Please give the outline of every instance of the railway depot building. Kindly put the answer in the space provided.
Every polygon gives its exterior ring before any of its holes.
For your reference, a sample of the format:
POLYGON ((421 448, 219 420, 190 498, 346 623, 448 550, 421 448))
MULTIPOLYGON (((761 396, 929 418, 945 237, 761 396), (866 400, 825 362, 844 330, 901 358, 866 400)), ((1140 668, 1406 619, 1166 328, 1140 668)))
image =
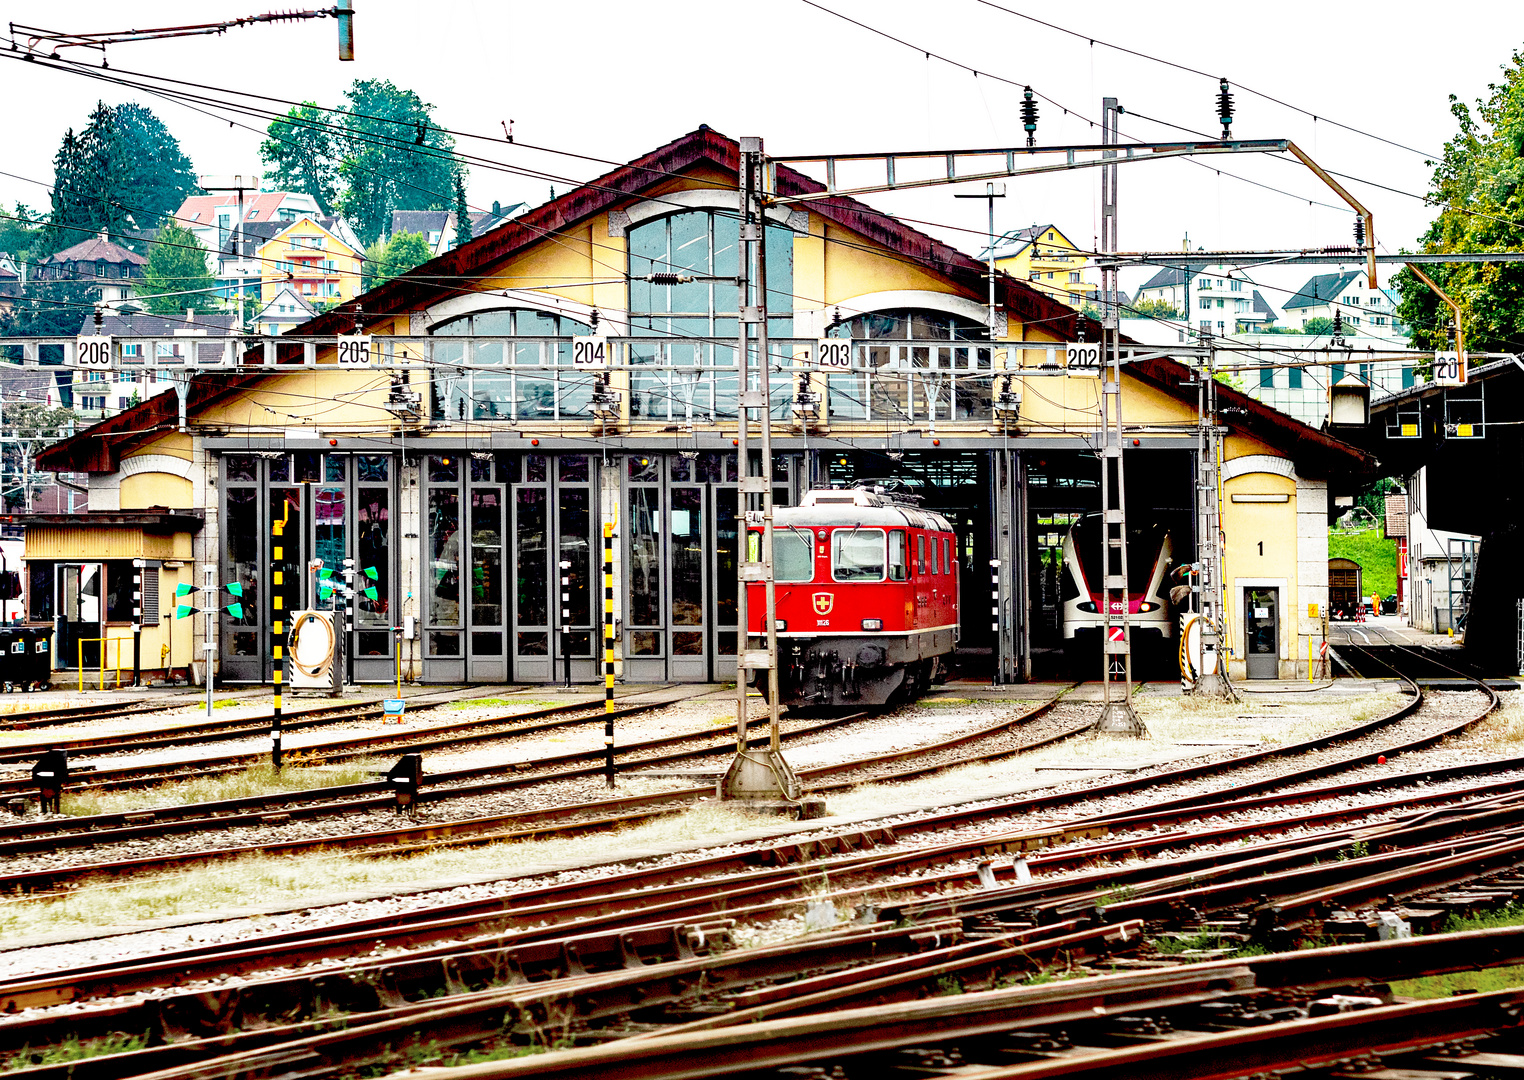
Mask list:
MULTIPOLYGON (((626 681, 729 681, 736 658, 737 438, 737 143, 704 127, 496 228, 286 335, 228 348, 220 362, 179 371, 177 391, 158 395, 41 452, 38 468, 89 473, 91 517, 111 515, 111 529, 76 522, 68 545, 27 541, 29 619, 55 628, 55 667, 75 667, 78 640, 131 636, 109 605, 79 603, 80 579, 103 564, 108 591, 138 528, 176 558, 151 567, 164 613, 179 583, 203 584, 202 566, 243 590, 241 612, 219 616, 217 655, 221 679, 256 683, 271 679, 272 571, 281 570, 284 612, 331 605, 320 577, 352 560, 357 592, 348 645, 358 681, 391 680, 399 627, 403 677, 443 683, 559 680, 602 681, 603 527, 612 527, 617 660, 626 681), (370 367, 342 366, 335 336, 370 335, 370 367), (281 561, 273 565, 272 523, 283 522, 281 561)), ((1100 508, 1100 378, 1063 368, 1065 342, 1101 340, 1101 326, 1016 279, 1000 277, 991 321, 985 265, 858 201, 837 195, 769 211, 765 232, 774 497, 791 504, 812 489, 871 481, 909 493, 953 524, 959 538, 961 671, 1006 682, 1055 673, 1062 640, 1060 550, 1069 525, 1100 508)), ((1327 592, 1328 488, 1370 468, 1369 456, 1223 386, 1221 496, 1232 674, 1303 676, 1327 592)), ((1123 375, 1128 520, 1170 530, 1176 565, 1193 560, 1197 525, 1197 384, 1188 361, 1137 348, 1123 375)), ((200 650, 203 618, 181 621, 172 666, 200 650)), ((778 194, 821 191, 819 183, 778 165, 778 194)), ((113 346, 119 359, 163 354, 124 339, 113 346)), ((158 644, 144 650, 144 669, 162 666, 158 644)))

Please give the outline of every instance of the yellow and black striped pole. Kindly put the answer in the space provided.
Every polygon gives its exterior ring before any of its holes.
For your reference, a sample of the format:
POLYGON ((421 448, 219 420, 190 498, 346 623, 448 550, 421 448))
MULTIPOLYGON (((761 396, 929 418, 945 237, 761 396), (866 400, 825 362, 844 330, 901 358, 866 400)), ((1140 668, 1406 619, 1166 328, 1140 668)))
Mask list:
POLYGON ((273 704, 271 734, 272 754, 272 766, 278 772, 282 766, 281 726, 282 722, 282 699, 284 664, 284 597, 282 565, 284 561, 283 531, 290 514, 290 504, 286 501, 284 517, 278 521, 272 520, 271 578, 272 583, 271 602, 273 704))
POLYGON ((613 725, 615 668, 614 663, 614 595, 613 572, 613 523, 605 523, 603 527, 603 570, 604 592, 603 608, 605 701, 605 770, 607 786, 611 788, 615 787, 614 758, 614 732, 613 725))

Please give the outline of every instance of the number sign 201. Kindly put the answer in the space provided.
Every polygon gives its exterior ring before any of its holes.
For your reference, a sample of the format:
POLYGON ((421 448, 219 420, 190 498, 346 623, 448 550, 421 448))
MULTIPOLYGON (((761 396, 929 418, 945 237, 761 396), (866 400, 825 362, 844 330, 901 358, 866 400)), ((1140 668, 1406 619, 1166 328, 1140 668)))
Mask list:
POLYGON ((848 369, 851 365, 852 344, 849 340, 833 339, 819 339, 817 348, 818 364, 820 368, 835 369, 848 369))
POLYGON ((346 335, 337 337, 337 362, 340 367, 369 367, 372 359, 371 348, 372 339, 371 335, 346 335))
POLYGON ((602 337, 584 337, 573 339, 573 364, 578 367, 599 368, 607 366, 608 360, 608 341, 602 337))
POLYGON ((112 363, 112 338, 108 336, 79 336, 76 341, 76 366, 80 368, 109 369, 112 363))
POLYGON ((1081 343, 1074 343, 1066 346, 1066 366, 1068 370, 1088 375, 1099 375, 1101 369, 1100 356, 1101 352, 1099 344, 1081 343))

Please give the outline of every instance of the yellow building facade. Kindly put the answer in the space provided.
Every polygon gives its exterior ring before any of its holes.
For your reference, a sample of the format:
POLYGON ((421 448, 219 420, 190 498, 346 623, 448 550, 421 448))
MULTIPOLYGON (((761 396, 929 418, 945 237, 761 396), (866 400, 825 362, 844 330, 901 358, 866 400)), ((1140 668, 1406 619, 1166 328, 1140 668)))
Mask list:
MULTIPOLYGON (((619 674, 631 680, 704 681, 734 678, 738 399, 736 371, 736 142, 703 128, 508 223, 286 336, 268 355, 253 347, 237 369, 198 374, 183 400, 164 394, 47 451, 42 466, 91 473, 91 506, 122 512, 160 506, 200 512, 205 526, 188 538, 197 559, 246 590, 243 616, 221 618, 217 642, 221 678, 256 683, 270 678, 271 571, 282 569, 285 611, 330 605, 310 567, 351 565, 367 582, 347 638, 353 678, 380 681, 402 677, 441 682, 553 681, 602 679, 602 532, 611 529, 619 674), (370 339, 366 371, 340 365, 333 335, 354 333, 357 318, 370 339), (605 347, 601 366, 580 365, 589 338, 605 347), (283 564, 274 563, 271 525, 284 520, 283 564)), ((1004 682, 1057 673, 1065 660, 1064 593, 1054 558, 1066 526, 1098 509, 1099 376, 1066 368, 1066 342, 1099 339, 1102 328, 1016 277, 1001 278, 992 319, 983 264, 849 198, 775 205, 765 228, 775 492, 786 503, 815 488, 858 483, 898 489, 949 519, 958 531, 962 671, 1004 682), (822 366, 831 342, 845 344, 846 367, 822 366)), ((1228 641, 1240 677, 1251 634, 1276 636, 1276 674, 1292 675, 1316 624, 1305 613, 1326 597, 1326 542, 1311 526, 1325 516, 1327 477, 1364 467, 1358 451, 1223 388, 1236 411, 1223 444, 1228 641), (1242 618, 1260 608, 1278 615, 1273 632, 1242 618)), ((1195 548, 1196 389, 1188 366, 1159 351, 1137 353, 1122 377, 1130 515, 1154 518, 1174 536, 1174 568, 1189 561, 1195 548)), ((778 195, 814 193, 819 184, 779 166, 778 195)))
POLYGON ((351 300, 360 292, 363 254, 311 217, 300 217, 257 249, 257 259, 261 268, 261 305, 268 305, 275 299, 286 284, 309 304, 321 309, 351 300))
POLYGON ((997 242, 995 249, 996 268, 1016 279, 1026 281, 1039 292, 1076 309, 1099 300, 1099 284, 1085 280, 1089 256, 1079 251, 1074 243, 1054 224, 1034 226, 1010 233, 997 242))

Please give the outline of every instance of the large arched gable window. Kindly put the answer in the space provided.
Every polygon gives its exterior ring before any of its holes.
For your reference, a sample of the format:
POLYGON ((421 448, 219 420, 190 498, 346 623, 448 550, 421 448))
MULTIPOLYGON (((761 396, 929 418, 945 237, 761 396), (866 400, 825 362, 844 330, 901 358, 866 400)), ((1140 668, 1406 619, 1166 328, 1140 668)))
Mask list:
MULTIPOLYGON (((633 344, 631 348, 631 417, 684 421, 736 414, 737 377, 724 369, 735 368, 734 340, 738 334, 739 290, 734 281, 739 272, 739 220, 736 210, 699 208, 646 219, 628 229, 630 336, 661 339, 633 344), (675 274, 696 280, 667 284, 645 280, 653 274, 675 274)), ((776 340, 793 334, 793 232, 787 227, 769 223, 766 230, 768 334, 776 340)), ((774 409, 782 416, 787 398, 774 409)))
POLYGON ((955 313, 927 308, 902 307, 862 313, 832 324, 826 335, 862 343, 853 348, 852 372, 829 374, 827 381, 827 415, 842 420, 885 419, 899 423, 931 418, 953 420, 981 419, 991 414, 992 352, 986 343, 990 340, 988 325, 955 313))
POLYGON ((503 308, 466 314, 431 327, 430 333, 438 338, 513 337, 517 341, 439 341, 434 344, 435 377, 430 385, 433 415, 453 420, 546 419, 589 416, 592 376, 550 370, 556 368, 572 368, 571 347, 561 339, 592 334, 589 324, 565 315, 525 308, 503 308))

